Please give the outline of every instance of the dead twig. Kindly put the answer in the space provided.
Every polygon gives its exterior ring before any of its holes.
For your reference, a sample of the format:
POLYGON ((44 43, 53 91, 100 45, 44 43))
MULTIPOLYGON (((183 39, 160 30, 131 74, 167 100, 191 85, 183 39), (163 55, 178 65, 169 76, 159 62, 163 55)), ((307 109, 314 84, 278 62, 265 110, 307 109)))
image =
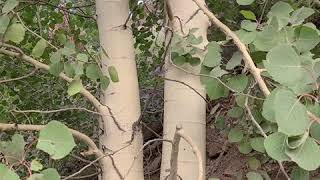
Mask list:
POLYGON ((15 81, 24 79, 29 77, 35 74, 37 70, 37 69, 36 67, 33 71, 23 76, 15 78, 4 80, 0 80, 0 84, 3 83, 5 83, 15 81))

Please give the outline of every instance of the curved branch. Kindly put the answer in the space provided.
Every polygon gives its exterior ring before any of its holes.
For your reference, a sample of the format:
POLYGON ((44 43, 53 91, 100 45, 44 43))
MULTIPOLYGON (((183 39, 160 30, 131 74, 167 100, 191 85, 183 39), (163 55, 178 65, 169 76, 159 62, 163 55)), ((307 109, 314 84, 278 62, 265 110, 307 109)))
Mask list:
MULTIPOLYGON (((84 154, 89 155, 94 154, 98 157, 104 156, 104 154, 96 145, 88 136, 80 132, 69 128, 70 131, 74 137, 84 142, 88 145, 89 149, 89 151, 84 153, 84 154)), ((27 131, 39 131, 45 127, 44 125, 31 125, 13 124, 8 124, 0 123, 0 131, 8 131, 12 130, 27 131)))
POLYGON ((33 71, 23 76, 11 79, 1 80, 0 79, 0 84, 3 83, 5 83, 15 81, 24 79, 29 77, 35 74, 37 70, 37 69, 36 67, 33 71))
POLYGON ((70 107, 71 108, 66 108, 51 110, 12 110, 13 112, 20 113, 36 113, 47 114, 60 112, 67 111, 77 110, 81 111, 85 111, 93 114, 102 115, 101 113, 97 112, 84 108, 70 107))
MULTIPOLYGON (((224 24, 218 19, 216 17, 207 7, 198 0, 191 0, 196 3, 199 8, 207 15, 211 22, 217 26, 222 31, 226 34, 224 35, 231 37, 238 48, 243 55, 243 59, 245 63, 248 67, 250 72, 254 77, 260 88, 260 89, 266 97, 270 94, 270 91, 267 86, 261 75, 261 72, 265 70, 257 68, 246 47, 241 41, 237 35, 227 26, 224 24)), ((312 113, 308 111, 308 115, 310 119, 320 123, 320 118, 319 118, 312 113)))
MULTIPOLYGON (((2 42, 1 46, 9 48, 11 48, 17 51, 18 52, 14 52, 4 49, 0 49, 0 54, 3 54, 20 59, 33 65, 37 68, 49 71, 50 67, 47 65, 38 61, 31 57, 24 54, 22 50, 17 47, 7 44, 3 43, 2 42)), ((82 88, 80 92, 87 100, 91 102, 96 109, 101 112, 103 106, 96 97, 92 95, 89 91, 84 88, 82 88)), ((69 83, 70 83, 74 80, 65 74, 60 72, 59 77, 69 83)))
POLYGON ((270 92, 262 77, 260 73, 261 71, 260 69, 256 67, 248 51, 247 52, 247 47, 243 44, 239 38, 229 27, 224 24, 218 19, 216 17, 212 12, 210 12, 208 8, 202 3, 198 0, 193 0, 197 5, 204 13, 206 15, 207 15, 211 22, 216 25, 219 29, 225 33, 225 35, 231 37, 238 48, 243 55, 243 59, 246 65, 248 66, 249 70, 256 80, 261 90, 265 96, 269 95, 271 93, 270 92))

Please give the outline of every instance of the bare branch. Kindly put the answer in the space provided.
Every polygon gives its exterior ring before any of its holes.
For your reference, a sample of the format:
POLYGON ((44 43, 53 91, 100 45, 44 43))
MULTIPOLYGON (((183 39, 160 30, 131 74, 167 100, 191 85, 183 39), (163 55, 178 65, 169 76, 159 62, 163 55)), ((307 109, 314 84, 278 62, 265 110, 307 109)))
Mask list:
POLYGON ((23 76, 11 79, 4 80, 0 80, 0 84, 3 83, 5 83, 15 81, 24 79, 29 77, 35 74, 37 70, 36 67, 33 71, 23 76))
POLYGON ((97 162, 104 158, 105 157, 110 155, 107 154, 105 155, 104 155, 96 159, 80 169, 80 170, 75 173, 68 176, 62 179, 62 180, 66 180, 71 179, 71 178, 80 174, 85 170, 96 163, 97 162))
MULTIPOLYGON (((49 71, 50 67, 47 65, 38 61, 31 57, 24 54, 22 50, 17 47, 10 45, 6 44, 2 44, 3 47, 5 47, 13 49, 19 52, 14 52, 4 49, 0 49, 0 53, 3 54, 20 59, 33 65, 37 68, 49 71)), ((80 92, 83 96, 87 98, 88 102, 89 100, 99 112, 103 112, 102 110, 104 106, 100 103, 98 99, 92 95, 89 91, 84 88, 82 88, 80 92)), ((65 74, 60 72, 59 77, 69 83, 70 83, 74 80, 65 74)))
MULTIPOLYGON (((96 154, 97 157, 104 155, 102 151, 100 151, 96 145, 92 140, 91 138, 90 138, 86 135, 80 132, 69 128, 69 130, 72 134, 75 137, 80 140, 84 142, 88 145, 89 149, 89 151, 87 152, 84 153, 86 154, 96 154)), ((45 127, 44 125, 31 125, 13 124, 8 124, 0 123, 0 131, 8 131, 12 130, 27 131, 39 131, 45 127)))
POLYGON ((36 113, 47 114, 61 112, 65 111, 76 110, 85 111, 93 114, 102 115, 101 113, 97 112, 84 108, 71 107, 69 108, 65 108, 53 110, 43 110, 45 111, 39 110, 12 110, 13 112, 20 113, 36 113))

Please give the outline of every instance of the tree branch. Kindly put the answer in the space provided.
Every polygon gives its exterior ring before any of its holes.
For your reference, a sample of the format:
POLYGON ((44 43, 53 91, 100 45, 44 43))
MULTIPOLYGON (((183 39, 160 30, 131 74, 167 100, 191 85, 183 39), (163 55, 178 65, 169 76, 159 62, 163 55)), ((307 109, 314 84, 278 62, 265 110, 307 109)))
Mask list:
MULTIPOLYGON (((98 157, 100 157, 104 155, 104 153, 100 150, 98 148, 94 142, 86 135, 80 132, 69 128, 70 131, 74 137, 84 142, 88 145, 89 149, 89 151, 82 154, 89 155, 94 154, 98 157)), ((44 125, 31 125, 13 124, 8 124, 0 123, 0 131, 9 131, 13 130, 26 131, 39 131, 45 127, 44 125)))
POLYGON ((208 8, 202 3, 198 0, 193 0, 198 6, 209 18, 211 22, 217 26, 220 30, 224 32, 226 36, 231 37, 243 55, 243 59, 246 65, 248 66, 249 70, 256 80, 261 90, 264 94, 266 96, 270 94, 270 92, 268 88, 260 74, 261 71, 255 66, 254 62, 251 57, 247 50, 247 47, 243 44, 239 38, 229 27, 224 24, 218 19, 216 17, 212 12, 210 12, 208 8))
POLYGON ((35 74, 37 70, 37 69, 36 67, 33 71, 23 76, 11 79, 4 80, 0 80, 0 84, 3 83, 5 83, 15 81, 24 79, 29 77, 35 74))
MULTIPOLYGON (((198 0, 191 0, 196 3, 199 8, 207 15, 211 22, 217 26, 221 31, 225 33, 226 36, 231 37, 238 48, 243 55, 243 59, 250 72, 254 77, 260 88, 260 89, 266 97, 270 94, 270 91, 267 86, 261 75, 262 70, 258 68, 257 68, 246 47, 245 44, 243 44, 239 38, 229 27, 224 24, 218 19, 216 17, 205 5, 198 0)), ((308 115, 310 119, 320 122, 320 119, 312 113, 308 111, 308 115)))
POLYGON ((53 110, 12 110, 13 112, 20 113, 38 113, 47 114, 60 112, 74 110, 85 111, 93 114, 102 115, 101 113, 97 112, 84 108, 71 107, 69 108, 65 108, 53 110))
MULTIPOLYGON (((75 176, 79 174, 84 170, 95 163, 95 162, 99 161, 102 166, 104 165, 104 161, 101 160, 106 157, 107 157, 111 159, 112 162, 113 160, 112 154, 113 155, 124 149, 128 147, 129 146, 125 146, 117 150, 110 153, 106 153, 106 154, 98 148, 91 138, 84 134, 78 131, 68 128, 74 137, 84 142, 88 145, 89 149, 87 152, 84 152, 80 154, 87 156, 88 155, 96 154, 97 159, 92 162, 88 165, 82 168, 82 169, 75 173, 65 178, 66 179, 68 179, 75 176)), ((46 127, 43 125, 32 125, 12 124, 8 124, 0 123, 0 131, 8 131, 12 130, 27 131, 39 131, 46 127)), ((116 166, 114 164, 114 167, 120 179, 123 179, 123 177, 116 166)))
MULTIPOLYGON (((0 44, 0 48, 2 46, 4 47, 11 48, 17 51, 18 52, 14 52, 4 49, 0 49, 0 53, 3 54, 20 59, 33 65, 37 68, 49 71, 50 67, 47 65, 38 61, 31 57, 24 54, 22 50, 17 47, 8 44, 2 43, 4 44, 0 44)), ((95 96, 92 95, 89 91, 84 88, 82 88, 80 92, 87 100, 91 102, 96 109, 100 112, 105 112, 102 110, 106 110, 102 107, 104 107, 95 96)), ((60 72, 59 77, 69 83, 70 83, 74 80, 65 74, 60 72)))

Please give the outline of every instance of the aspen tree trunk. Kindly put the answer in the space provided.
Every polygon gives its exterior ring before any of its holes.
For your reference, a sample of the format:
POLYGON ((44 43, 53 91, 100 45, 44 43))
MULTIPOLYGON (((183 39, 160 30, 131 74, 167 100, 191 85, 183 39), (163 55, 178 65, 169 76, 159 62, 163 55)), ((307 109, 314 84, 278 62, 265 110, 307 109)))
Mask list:
MULTIPOLYGON (((125 131, 121 131, 116 125, 110 115, 103 116, 103 128, 105 133, 100 138, 100 143, 108 149, 115 151, 127 145, 131 138, 132 132, 132 124, 137 121, 140 115, 140 109, 139 92, 135 58, 132 33, 130 28, 124 28, 124 24, 129 15, 129 0, 96 0, 96 7, 101 46, 105 49, 110 59, 104 56, 102 63, 102 67, 105 74, 109 74, 107 68, 109 65, 115 67, 118 73, 120 82, 116 83, 111 83, 108 88, 103 94, 101 101, 105 103, 111 109, 116 120, 125 131)), ((102 180, 117 180, 121 179, 115 169, 115 165, 125 180, 143 180, 143 158, 141 153, 135 160, 135 157, 143 144, 142 134, 137 132, 133 141, 130 146, 113 155, 114 165, 109 158, 103 158, 107 165, 102 168, 103 173, 102 180), (127 177, 126 173, 130 168, 131 164, 134 160, 135 163, 127 177)))
MULTIPOLYGON (((206 119, 206 104, 204 100, 190 88, 180 83, 166 81, 165 86, 164 125, 164 139, 173 139, 177 124, 181 124, 186 133, 192 138, 200 150, 205 163, 206 119)), ((194 14, 198 9, 196 4, 191 0, 167 0, 168 6, 167 11, 171 10, 173 19, 172 26, 173 31, 183 34, 181 32, 179 18, 184 32, 188 33, 190 28, 199 28, 194 35, 203 37, 203 42, 199 47, 204 47, 207 43, 206 35, 209 22, 206 16, 200 11, 186 24, 186 23, 194 14)), ((184 140, 181 140, 180 145, 180 150, 178 158, 178 175, 184 180, 193 180, 197 179, 197 173, 198 165, 197 160, 190 147, 184 140)), ((200 81, 200 77, 185 73, 172 65, 168 56, 166 61, 166 78, 177 80, 185 83, 191 86, 205 97, 205 90, 200 81)), ((161 175, 160 179, 164 180, 168 174, 167 169, 170 169, 171 144, 164 142, 163 149, 161 171, 161 175)), ((196 67, 192 67, 189 65, 184 65, 183 68, 190 72, 200 74, 200 65, 196 67)), ((168 54, 172 54, 169 51, 168 54)))

